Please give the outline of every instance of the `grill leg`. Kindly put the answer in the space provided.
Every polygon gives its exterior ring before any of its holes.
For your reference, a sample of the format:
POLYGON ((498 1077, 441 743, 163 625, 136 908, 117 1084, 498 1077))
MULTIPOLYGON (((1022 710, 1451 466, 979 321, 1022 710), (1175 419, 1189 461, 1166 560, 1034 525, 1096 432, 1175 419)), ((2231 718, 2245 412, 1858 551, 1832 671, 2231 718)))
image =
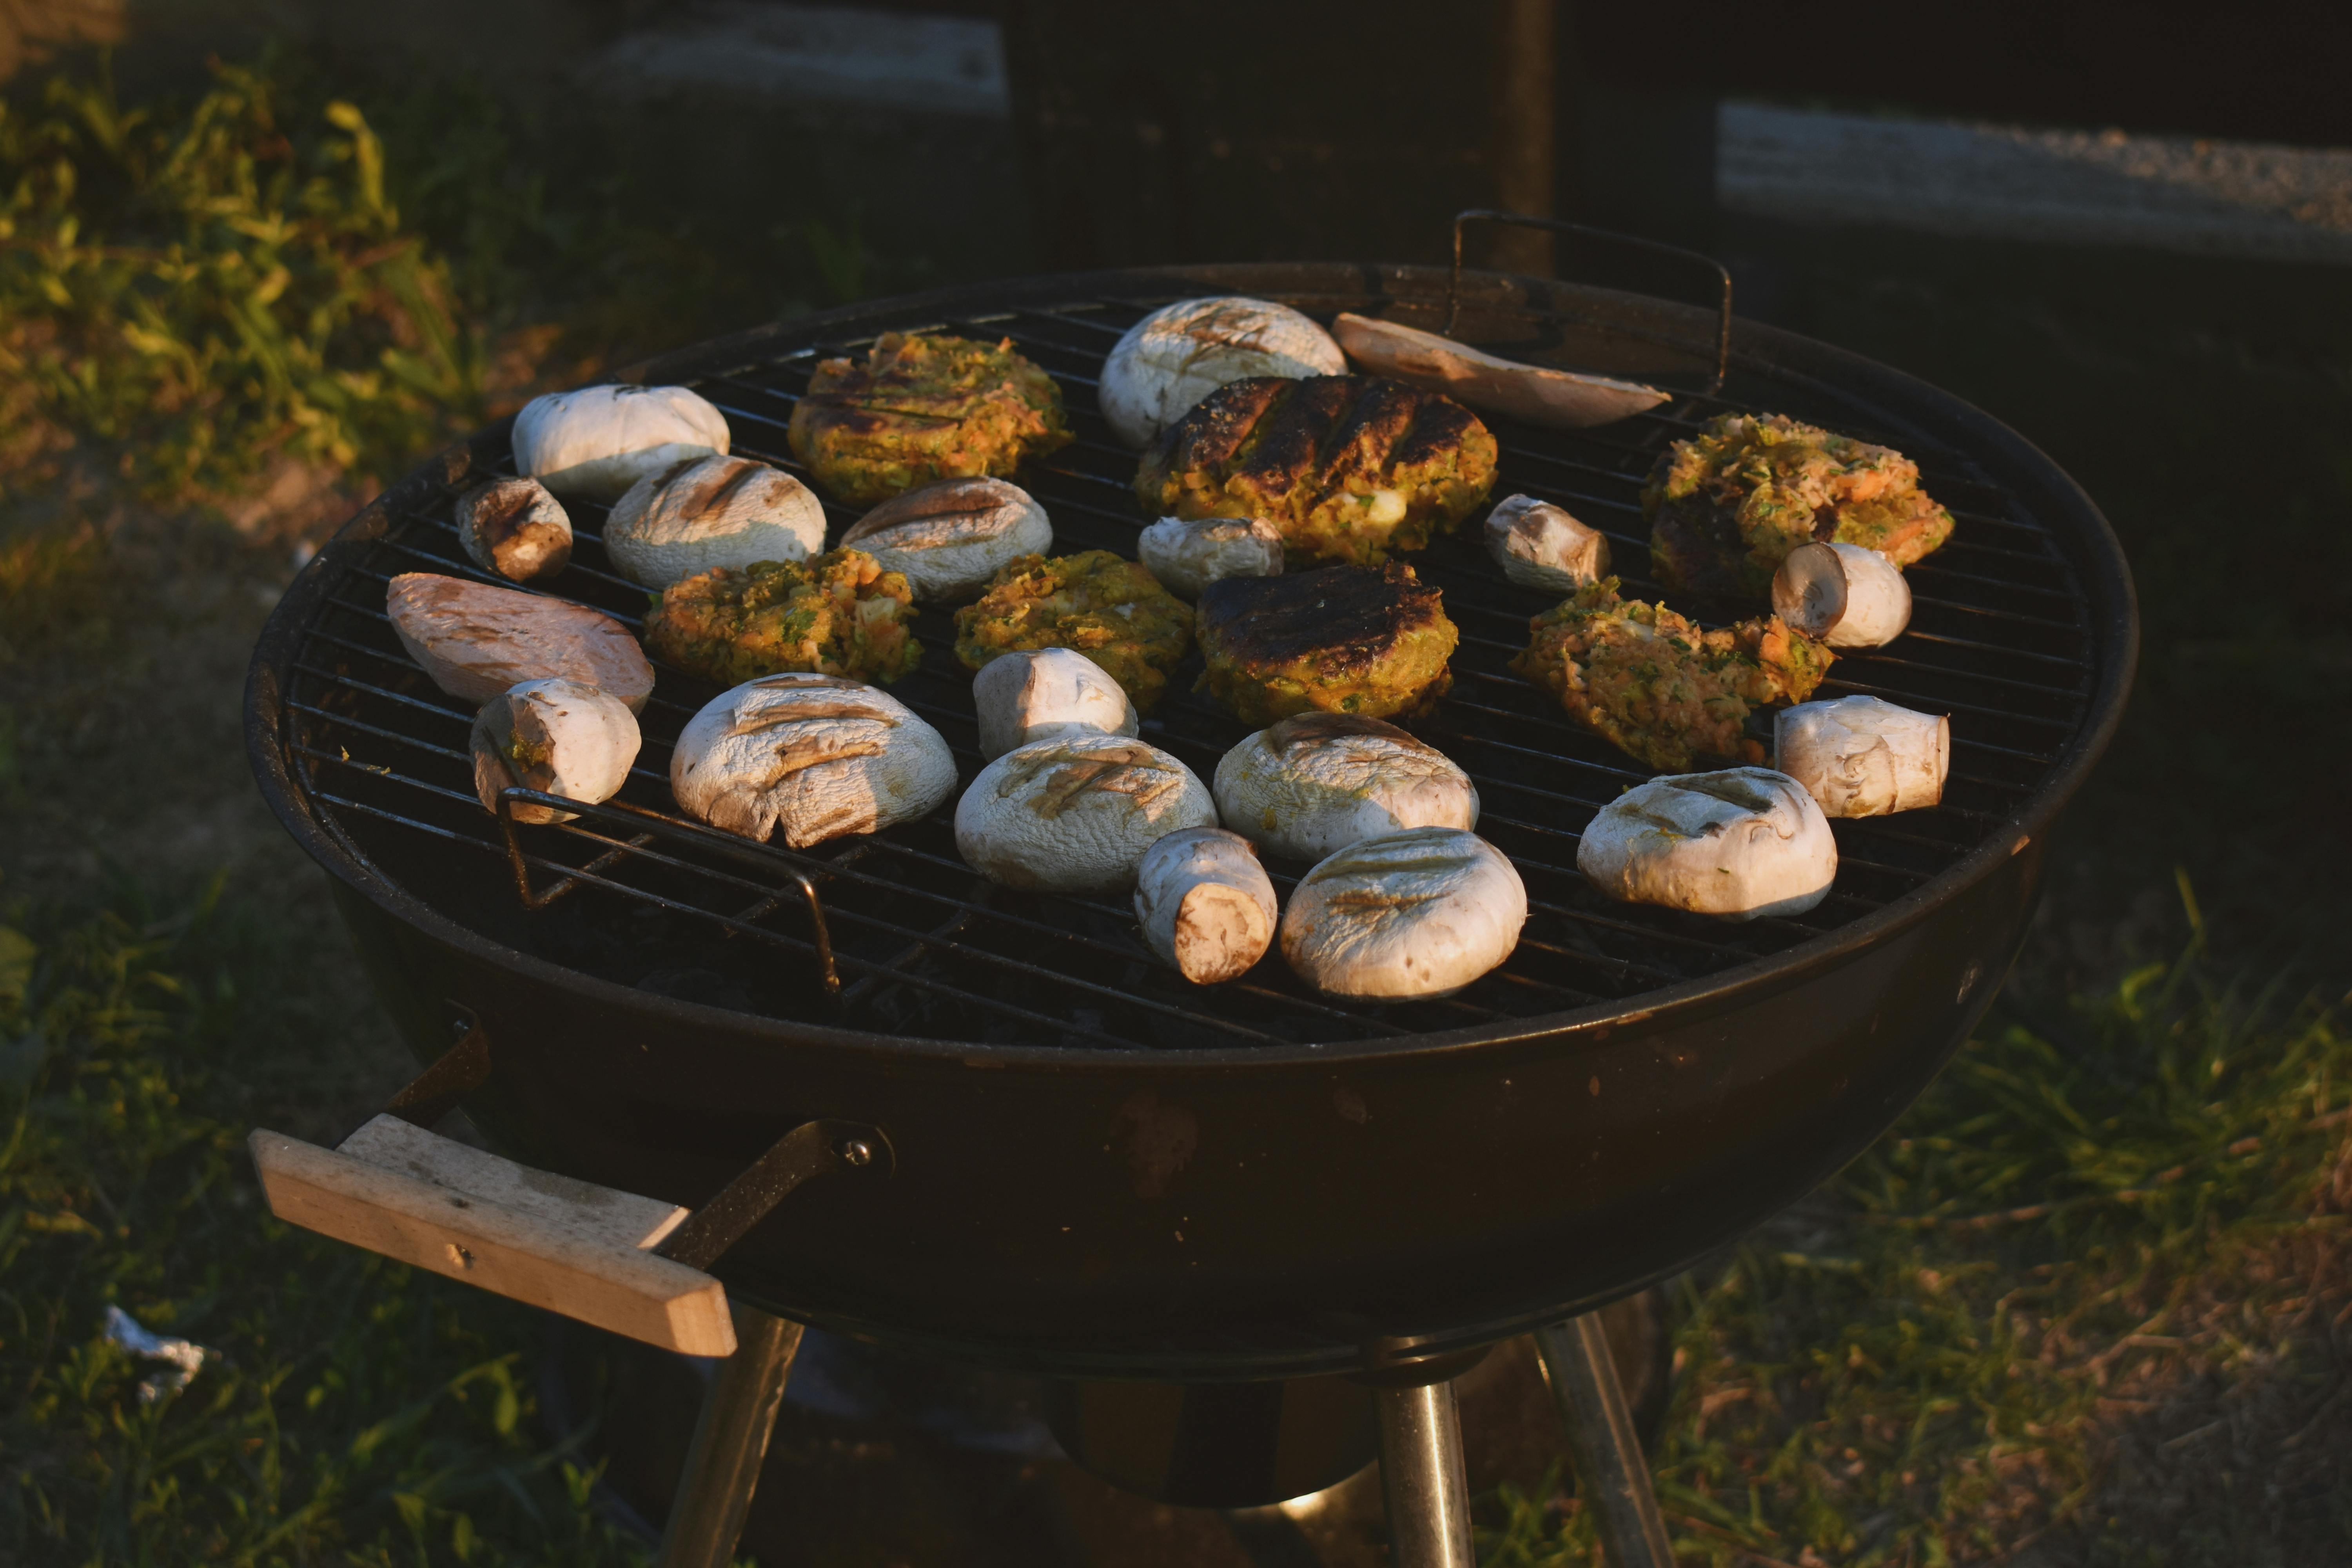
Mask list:
POLYGON ((737 1302, 731 1305, 739 1348, 721 1365, 706 1395, 663 1538, 657 1568, 728 1568, 744 1523, 803 1328, 737 1302))
POLYGON ((1590 1313, 1538 1330, 1535 1337, 1546 1378, 1562 1414, 1584 1498, 1595 1511, 1600 1534, 1611 1568, 1673 1568, 1675 1562, 1654 1495, 1643 1450, 1624 1400, 1607 1338, 1599 1313, 1590 1313))
POLYGON ((1372 1389, 1378 1429, 1381 1468, 1393 1568, 1475 1568, 1457 1405, 1452 1383, 1439 1382, 1412 1387, 1372 1389))

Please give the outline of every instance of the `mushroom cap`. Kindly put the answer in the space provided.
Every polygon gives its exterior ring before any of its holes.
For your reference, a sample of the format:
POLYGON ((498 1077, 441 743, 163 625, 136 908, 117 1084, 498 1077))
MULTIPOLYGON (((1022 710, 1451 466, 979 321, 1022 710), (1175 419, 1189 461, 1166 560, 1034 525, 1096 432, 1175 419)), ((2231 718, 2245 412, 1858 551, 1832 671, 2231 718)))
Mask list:
POLYGON ((523 582, 559 574, 570 562, 573 542, 572 527, 564 508, 539 480, 506 476, 474 488, 460 497, 455 510, 461 543, 468 556, 481 568, 511 581, 523 582))
POLYGON ((1303 980, 1328 995, 1381 1000, 1432 998, 1453 994, 1503 963, 1516 946, 1528 910, 1524 886, 1511 861, 1476 835, 1454 828, 1423 827, 1360 840, 1317 864, 1295 888, 1280 927, 1282 952, 1303 980))
POLYGON ((1556 593, 1568 593, 1598 580, 1609 571, 1610 551, 1606 536, 1579 521, 1559 506, 1517 493, 1495 505, 1483 528, 1486 549, 1512 583, 1556 593))
POLYGON ((821 674, 793 672, 763 677, 737 686, 707 704, 685 726, 671 757, 672 793, 687 812, 723 830, 762 841, 781 828, 787 844, 797 849, 845 835, 873 832, 929 813, 948 798, 957 782, 953 755, 937 731, 894 699, 863 683, 821 674))
POLYGON ((604 384, 535 397, 517 415, 510 436, 519 473, 539 479, 553 492, 608 503, 618 499, 639 479, 661 472, 684 458, 728 452, 730 436, 724 417, 715 406, 686 387, 604 384))
POLYGON ((717 455, 682 459, 638 479, 614 505, 601 537, 615 566, 634 582, 656 589, 719 568, 739 568, 761 561, 799 562, 822 551, 826 524, 821 502, 799 479, 762 462, 740 457, 717 455))
POLYGON ((1797 781, 1774 770, 1746 766, 1721 772, 1661 776, 1627 791, 1596 815, 1580 842, 1577 868, 1596 889, 1621 900, 1651 903, 1734 921, 1801 912, 1819 904, 1831 889, 1838 863, 1835 841, 1821 807, 1797 781))
MULTIPOLYGON (((595 686, 560 677, 523 681, 485 703, 473 721, 469 738, 478 796, 494 816, 501 790, 515 785, 593 804, 610 799, 624 784, 641 747, 640 729, 626 704, 595 686)), ((517 803, 510 810, 515 821, 533 825, 572 820, 577 814, 530 803, 517 803)))
POLYGON ((1247 840, 1219 827, 1195 827, 1167 834, 1151 843, 1138 865, 1134 908, 1146 943, 1160 960, 1197 984, 1213 984, 1238 977, 1258 963, 1272 943, 1278 920, 1275 888, 1247 840))
POLYGON ((1140 450, 1220 385, 1253 376, 1304 377, 1347 373, 1347 361, 1336 341, 1311 319, 1286 306, 1245 297, 1229 296, 1187 300, 1160 309, 1129 329, 1106 358, 1098 386, 1098 406, 1119 441, 1140 450))
POLYGON ((1224 754, 1216 770, 1213 788, 1221 820, 1272 854, 1317 861, 1360 839, 1418 827, 1475 828, 1479 809, 1477 791, 1465 772, 1437 749, 1385 721, 1354 715, 1317 712, 1286 719, 1251 735, 1224 754))
POLYGON ((1232 576, 1280 576, 1285 566, 1281 531, 1267 520, 1220 517, 1197 519, 1164 518, 1142 530, 1138 538, 1139 554, 1146 567, 1173 594, 1194 599, 1211 583, 1232 576))
POLYGON ((444 692, 479 705, 522 681, 559 675, 594 686, 624 701, 633 711, 641 710, 654 686, 654 672, 635 639, 614 616, 560 598, 433 574, 411 573, 394 577, 387 588, 386 611, 399 642, 444 692))
POLYGON ((929 602, 966 597, 984 587, 1003 565, 1023 554, 1043 554, 1051 549, 1054 534, 1047 512, 1025 489, 995 478, 968 477, 940 480, 902 493, 874 507, 842 534, 840 546, 854 546, 874 555, 882 570, 903 573, 917 601, 929 602))
POLYGON ((1867 695, 1797 705, 1775 714, 1775 766, 1799 783, 1831 817, 1858 817, 1937 805, 1949 768, 1949 718, 1916 712, 1867 695))
POLYGON ((1131 700, 1115 679, 1084 655, 1067 648, 1051 647, 1001 655, 982 668, 973 680, 972 693, 978 718, 980 750, 984 759, 992 760, 1032 742, 1068 733, 1135 736, 1140 719, 1131 700))
POLYGON ((1216 811, 1209 788, 1175 757, 1137 740, 1118 736, 1070 734, 1031 742, 991 762, 965 792, 955 812, 956 842, 964 859, 982 874, 1012 888, 1055 891, 1118 891, 1132 886, 1141 856, 1155 839, 1182 828, 1216 826, 1216 811))
POLYGON ((1834 647, 1877 647, 1891 641, 1907 626, 1912 596, 1901 571, 1884 554, 1856 544, 1832 540, 1805 543, 1790 551, 1775 573, 1770 588, 1774 610, 1790 626, 1834 647))

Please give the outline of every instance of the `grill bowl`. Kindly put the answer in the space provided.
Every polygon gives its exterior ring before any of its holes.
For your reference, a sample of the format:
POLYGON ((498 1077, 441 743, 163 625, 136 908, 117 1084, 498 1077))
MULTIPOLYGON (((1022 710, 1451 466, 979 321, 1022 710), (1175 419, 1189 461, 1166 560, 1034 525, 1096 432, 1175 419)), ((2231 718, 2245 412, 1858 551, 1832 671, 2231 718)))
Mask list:
MULTIPOLYGON (((1838 826, 1839 890, 1805 920, 1731 928, 1604 902, 1566 871, 1582 820, 1641 771, 1500 669, 1544 596, 1504 585, 1465 532, 1416 560, 1465 633, 1454 695, 1423 732, 1469 765, 1488 807, 1482 830, 1522 865, 1538 912, 1513 963, 1456 1002, 1381 1009, 1321 1005, 1271 962, 1241 986, 1192 994, 1150 965, 1115 906, 978 892, 934 822, 799 858, 625 812, 520 838, 536 889, 572 889, 541 914, 521 909, 497 832, 466 789, 462 713, 403 661, 381 622, 383 577, 411 568, 471 574, 446 524, 454 490, 511 462, 499 426, 397 484, 335 538, 289 589, 257 647, 247 702, 252 759, 273 809, 326 869, 373 980, 420 1055, 438 1054, 460 1009, 488 1029, 496 1069, 470 1108, 517 1157, 566 1173, 687 1204, 700 1203, 791 1124, 822 1115, 880 1125, 897 1153, 888 1181, 803 1188, 719 1265, 731 1290, 796 1318, 1041 1373, 1218 1378, 1311 1375, 1453 1352, 1601 1304, 1685 1265, 1805 1192, 1876 1136, 1932 1077, 1988 1005, 2023 934, 2050 826, 2107 741, 2126 690, 2137 635, 2128 573, 2105 520, 2058 468, 1996 420, 1916 380, 1803 338, 1740 322, 1721 397, 1686 394, 1654 415, 1575 437, 1491 421, 1506 451, 1498 490, 1552 495, 1610 532, 1630 593, 1646 593, 1635 491, 1664 443, 1722 406, 1770 407, 1904 448, 1961 521, 1955 544, 1914 570, 1915 630, 1885 650, 1840 660, 1825 695, 1860 689, 1954 714, 1956 783, 1943 808, 1838 826), (826 997, 794 871, 817 880, 847 991, 826 997)), ((780 428, 814 359, 899 327, 1009 335, 1064 383, 1081 443, 1021 479, 1055 516, 1058 548, 1133 548, 1132 458, 1113 447, 1091 406, 1091 367, 1132 319, 1166 300, 1227 291, 1435 324, 1444 272, 1330 265, 1208 268, 1037 278, 863 306, 667 355, 629 378, 696 384, 729 411, 739 450, 790 462, 780 428)), ((1713 351, 1713 314, 1643 297, 1496 277, 1470 279, 1459 335, 1577 367, 1696 385, 1713 351)), ((893 690, 940 724, 971 775, 970 708, 934 611, 926 670, 893 690)), ((622 802, 666 814, 665 742, 710 689, 667 671, 648 716, 649 757, 622 802)), ((1204 773, 1244 728, 1174 695, 1145 731, 1204 773)), ((554 591, 626 615, 643 608, 590 542, 554 591)))

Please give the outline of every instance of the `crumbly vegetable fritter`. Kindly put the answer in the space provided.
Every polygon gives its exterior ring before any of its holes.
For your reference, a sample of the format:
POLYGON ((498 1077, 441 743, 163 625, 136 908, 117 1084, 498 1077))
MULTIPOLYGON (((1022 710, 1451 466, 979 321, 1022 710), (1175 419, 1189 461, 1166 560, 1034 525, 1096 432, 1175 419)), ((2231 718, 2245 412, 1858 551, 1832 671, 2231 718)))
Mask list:
POLYGON ((994 346, 954 336, 887 332, 876 341, 864 365, 844 357, 820 363, 789 424, 789 443, 825 492, 843 504, 864 508, 941 479, 1012 475, 1024 459, 1056 450, 1072 440, 1059 388, 1042 369, 1012 350, 1010 338, 994 346))
POLYGON ((1917 465, 1901 453, 1776 415, 1717 416, 1698 437, 1675 442, 1643 489, 1643 505, 1653 529, 1650 552, 1660 581, 1669 587, 1749 598, 1764 595, 1781 560, 1799 544, 1833 540, 1881 552, 1898 567, 1907 566, 1945 543, 1955 527, 1951 514, 1919 489, 1917 465))
POLYGON ((708 572, 668 585, 646 621, 646 644, 657 658, 727 686, 788 670, 811 672, 887 684, 915 669, 922 650, 908 630, 915 613, 908 584, 900 573, 881 571, 871 554, 842 548, 803 563, 764 562, 708 572))
POLYGON ((1531 621, 1531 645, 1512 660, 1512 668, 1559 698, 1571 716, 1648 765, 1669 773, 1722 762, 1769 763, 1764 746, 1743 732, 1750 710, 1780 701, 1803 702, 1813 693, 1834 657, 1826 647, 1787 626, 1776 615, 1755 617, 1721 630, 1706 631, 1664 605, 1620 599, 1614 576, 1595 582, 1531 621))
POLYGON ((1150 711, 1168 685, 1168 675, 1191 648, 1194 612, 1166 591, 1148 568, 1105 550, 1066 556, 1021 555, 1002 567, 979 600, 956 611, 958 658, 975 672, 1001 654, 1058 647, 1081 652, 1118 682, 1139 713, 1150 711))
POLYGON ((1222 579, 1208 585, 1198 603, 1198 632, 1206 665, 1197 686, 1246 723, 1262 726, 1296 714, 1319 710, 1376 718, 1425 713, 1452 685, 1448 661, 1459 640, 1458 629, 1444 613, 1440 590, 1420 583, 1412 566, 1391 563, 1383 567, 1341 566, 1280 577, 1222 579))
POLYGON ((1475 415, 1449 398, 1382 377, 1341 375, 1304 378, 1252 377, 1221 386, 1160 435, 1143 458, 1133 489, 1143 510, 1152 517, 1262 517, 1276 523, 1293 564, 1329 562, 1378 565, 1396 552, 1423 549, 1436 533, 1450 531, 1487 496, 1496 477, 1498 443, 1475 415))

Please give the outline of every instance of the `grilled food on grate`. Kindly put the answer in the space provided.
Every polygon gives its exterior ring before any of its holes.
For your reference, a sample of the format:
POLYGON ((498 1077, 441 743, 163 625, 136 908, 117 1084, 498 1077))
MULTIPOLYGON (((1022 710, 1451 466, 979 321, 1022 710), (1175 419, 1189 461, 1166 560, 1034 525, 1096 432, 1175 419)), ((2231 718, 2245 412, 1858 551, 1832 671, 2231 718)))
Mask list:
POLYGON ((1918 712, 1864 694, 1835 700, 1804 703, 1775 714, 1773 767, 1797 780, 1832 817, 1859 817, 1933 806, 1940 803, 1949 766, 1950 730, 1948 717, 1918 712))
POLYGON ((1230 577, 1208 585, 1197 605, 1197 629, 1206 664, 1198 686, 1244 722, 1261 726, 1314 710, 1381 718, 1425 712, 1452 686, 1447 662, 1458 643, 1459 632, 1444 612, 1440 590, 1422 584, 1412 567, 1392 563, 1381 567, 1343 566, 1278 577, 1230 577))
POLYGON ((1055 535, 1048 516, 1025 489, 998 479, 971 477, 938 481, 901 494, 872 509, 842 534, 839 543, 869 551, 886 570, 903 573, 919 602, 967 598, 986 585, 996 572, 1015 557, 1049 551, 1055 535))
POLYGON ((731 437, 723 414, 700 395, 687 387, 604 384, 534 397, 516 416, 510 438, 519 472, 541 479, 551 492, 607 503, 618 499, 641 479, 662 472, 680 460, 729 452, 731 437))
POLYGON ((1912 608, 1912 595, 1900 569, 1878 552, 1839 541, 1798 545, 1782 560, 1769 587, 1773 608, 1790 626, 1836 648, 1878 647, 1892 641, 1906 628, 1912 608))
POLYGON ((1082 653, 1118 681, 1140 712, 1149 712, 1166 688, 1168 674, 1191 648, 1194 611, 1168 594, 1148 569, 1107 551, 1090 551, 1066 557, 1023 556, 1003 566, 982 598, 956 612, 958 658, 975 671, 1003 653, 1062 647, 1082 653))
POLYGON ((945 334, 886 332, 874 343, 864 364, 845 357, 820 362, 789 423, 789 444, 828 495, 846 505, 866 507, 937 479, 982 475, 1009 477, 1025 458, 1055 451, 1072 439, 1058 388, 1042 369, 1012 350, 1010 339, 994 346, 945 334))
POLYGON ((999 655, 982 668, 971 685, 982 756, 991 760, 1033 742, 1067 733, 1136 735, 1140 719, 1131 699, 1106 671, 1082 654, 1061 647, 999 655))
POLYGON ((1097 405, 1116 437, 1131 448, 1142 448, 1216 388, 1230 382, 1252 376, 1297 377, 1343 374, 1349 367, 1338 343, 1315 321, 1296 310, 1268 301, 1230 296, 1182 300, 1148 314, 1121 337, 1106 359, 1098 384, 1097 405))
POLYGON ((1655 778, 1624 793, 1599 812, 1580 840, 1577 868, 1597 889, 1621 900, 1654 904, 1731 921, 1801 913, 1819 904, 1832 889, 1838 863, 1837 845, 1821 808, 1796 781, 1767 768, 1747 767, 1655 778))
POLYGON ((871 833, 931 812, 953 792, 957 775, 952 753, 938 731, 896 700, 860 681, 795 672, 763 677, 734 688, 708 703, 685 725, 671 756, 672 792, 683 808, 715 827, 762 841, 780 829, 788 845, 798 849, 844 835, 871 833))
POLYGON ((805 562, 766 562, 711 571, 669 584, 646 622, 646 647, 658 658, 711 680, 730 685, 770 674, 794 670, 889 683, 917 668, 922 649, 908 630, 913 616, 911 595, 903 575, 881 571, 872 556, 843 548, 805 562))
POLYGON ((1230 576, 1273 576, 1283 573, 1285 558, 1280 531, 1263 519, 1228 518, 1192 519, 1164 518, 1142 530, 1138 536, 1138 554, 1169 589, 1181 596, 1196 599, 1208 584, 1230 576))
POLYGON ((1571 716, 1651 767, 1675 773, 1711 760, 1762 763, 1763 747, 1743 732, 1750 710, 1809 698, 1835 656, 1773 616, 1756 617, 1722 630, 1706 631, 1662 605, 1622 599, 1613 575, 1591 585, 1531 621, 1531 644, 1512 660, 1512 668, 1558 697, 1571 716))
POLYGON ((1879 552, 1898 567, 1908 565, 1942 545, 1954 531, 1952 515, 1918 488, 1918 467, 1901 453, 1776 415, 1726 414, 1711 421, 1697 437, 1675 442, 1653 473, 1641 499, 1652 529, 1651 552, 1660 581, 1671 588, 1746 598, 1763 598, 1780 564, 1791 550, 1809 542, 1836 540, 1879 552))
POLYGON ((1139 863, 1134 907, 1140 932, 1157 957, 1196 984, 1212 984, 1240 977, 1262 958, 1273 942, 1278 921, 1277 901, 1272 884, 1249 841, 1225 829, 1208 826, 1179 830, 1155 840, 1139 863))
POLYGON ((511 581, 523 582, 560 574, 570 562, 574 538, 567 511, 547 489, 535 479, 509 477, 492 480, 463 493, 457 503, 456 515, 460 542, 469 557, 487 571, 511 581))
POLYGON ((1276 524, 1293 563, 1329 561, 1378 565, 1393 552, 1423 548, 1435 534, 1451 531, 1488 494, 1496 475, 1498 444, 1476 416, 1453 400, 1382 377, 1346 375, 1294 380, 1256 376, 1223 385, 1162 434, 1144 457, 1133 487, 1140 505, 1153 517, 1262 517, 1276 524))
POLYGON ((1136 739, 1113 735, 1068 734, 1033 742, 1001 756, 983 769, 958 803, 954 826, 958 851, 969 865, 992 879, 1016 889, 1053 891, 1123 891, 1134 886, 1139 864, 1153 841, 1173 831, 1216 825, 1216 811, 1210 789, 1176 757, 1136 739))
POLYGON ((610 616, 564 600, 433 574, 409 573, 392 578, 385 595, 388 618, 402 646, 445 693, 478 705, 503 693, 520 681, 562 676, 598 687, 639 712, 654 687, 654 671, 627 629, 610 616))
POLYGON ((1509 958, 1528 914, 1525 887, 1511 861, 1476 835, 1453 828, 1423 827, 1360 840, 1319 862, 1297 885, 1282 921, 1280 939, 1284 954, 1302 980, 1328 995, 1385 1001, 1442 997, 1457 992, 1509 958))
MULTIPOLYGON (((500 792, 517 786, 590 803, 604 802, 622 789, 642 745, 639 727, 625 703, 594 687, 561 677, 522 682, 486 703, 476 716, 469 736, 476 790, 486 809, 496 815, 500 792)), ((515 822, 538 825, 572 820, 577 814, 520 801, 509 808, 515 822)))
POLYGON ((1384 721, 1350 714, 1316 712, 1289 718, 1255 733, 1223 754, 1213 782, 1223 822, 1272 854, 1317 861, 1362 838, 1425 826, 1475 829, 1479 811, 1478 793, 1465 772, 1438 750, 1384 721))
POLYGON ((826 522, 820 501, 800 480, 767 464, 732 455, 685 459, 636 482, 614 507, 601 536, 608 553, 622 574, 646 587, 659 589, 689 576, 723 567, 744 567, 758 562, 800 562, 822 551, 826 522))
POLYGON ((1483 527, 1487 552, 1512 583, 1554 593, 1570 593, 1607 574, 1611 559, 1607 537, 1580 521, 1560 506, 1516 494, 1493 507, 1483 527))

